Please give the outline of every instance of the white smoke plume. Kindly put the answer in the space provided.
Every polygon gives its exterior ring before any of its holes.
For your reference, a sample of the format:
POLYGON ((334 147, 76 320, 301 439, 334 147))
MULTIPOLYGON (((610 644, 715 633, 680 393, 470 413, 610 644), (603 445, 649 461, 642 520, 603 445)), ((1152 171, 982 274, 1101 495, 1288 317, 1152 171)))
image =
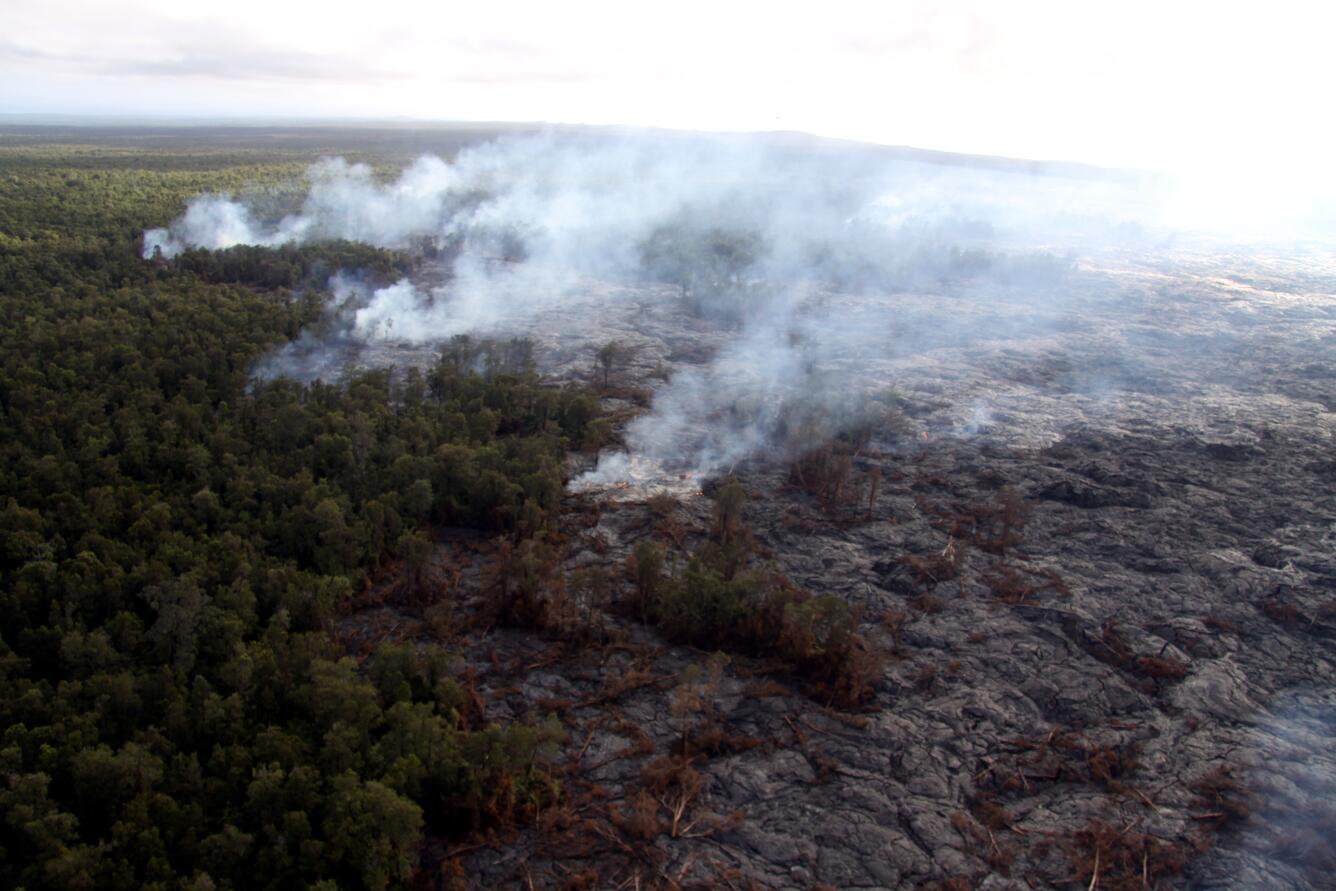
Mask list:
MULTIPOLYGON (((1150 181, 1070 168, 1036 172, 1019 165, 944 164, 868 147, 760 138, 635 133, 631 134, 553 134, 507 138, 466 149, 452 162, 423 156, 390 182, 379 182, 368 166, 327 159, 310 169, 310 190, 298 213, 264 220, 243 202, 216 195, 200 196, 172 226, 144 233, 144 255, 170 258, 189 248, 294 244, 343 238, 389 248, 431 247, 448 268, 372 290, 347 278, 334 282, 336 323, 322 336, 297 340, 258 371, 279 374, 296 359, 320 371, 337 366, 342 346, 379 341, 424 344, 471 332, 509 329, 518 334, 540 312, 546 325, 563 324, 559 310, 600 284, 607 301, 633 295, 649 281, 668 285, 698 313, 735 331, 706 366, 680 370, 655 394, 652 412, 634 422, 626 437, 633 452, 663 464, 718 472, 784 434, 796 418, 819 412, 838 419, 862 407, 885 382, 866 372, 908 343, 945 342, 979 329, 1035 324, 1028 310, 1042 305, 1049 320, 1074 257, 1087 250, 1170 237, 1154 226, 1164 196, 1150 181), (956 331, 897 312, 896 295, 910 289, 970 298, 956 331), (1005 313, 991 311, 998 299, 1009 306, 1005 313)), ((596 483, 624 471, 626 459, 613 458, 589 478, 596 483)), ((600 336, 583 313, 564 323, 593 340, 600 336)))
POLYGON ((716 228, 734 227, 766 234, 772 260, 788 250, 872 238, 882 242, 889 233, 926 235, 935 231, 1004 229, 1015 235, 1077 223, 1070 235, 1086 229, 1111 207, 1128 205, 1130 194, 1124 182, 945 166, 887 156, 867 147, 817 152, 773 142, 687 135, 569 136, 546 135, 504 139, 464 150, 452 164, 435 157, 421 157, 391 183, 379 183, 368 166, 329 158, 309 169, 310 189, 301 211, 274 221, 258 220, 244 204, 222 195, 201 195, 171 227, 145 232, 144 256, 172 257, 193 247, 216 249, 242 244, 275 246, 326 239, 347 239, 385 247, 407 248, 420 238, 465 239, 497 249, 521 244, 529 256, 566 269, 602 272, 632 268, 638 263, 639 239, 657 226, 684 221, 716 228))

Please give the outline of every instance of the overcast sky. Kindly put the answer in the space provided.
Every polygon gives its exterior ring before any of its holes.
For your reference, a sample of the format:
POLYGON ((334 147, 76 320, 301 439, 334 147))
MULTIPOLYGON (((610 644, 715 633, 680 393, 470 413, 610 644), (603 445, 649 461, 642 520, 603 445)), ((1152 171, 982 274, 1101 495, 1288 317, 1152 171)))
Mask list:
POLYGON ((1248 3, 1122 0, 1107 3, 952 0, 793 3, 674 0, 659 2, 338 2, 0 0, 0 112, 352 116, 613 123, 728 130, 783 129, 930 148, 1177 170, 1279 164, 1288 172, 1323 170, 1335 152, 1330 95, 1336 81, 1335 14, 1316 0, 1248 3))

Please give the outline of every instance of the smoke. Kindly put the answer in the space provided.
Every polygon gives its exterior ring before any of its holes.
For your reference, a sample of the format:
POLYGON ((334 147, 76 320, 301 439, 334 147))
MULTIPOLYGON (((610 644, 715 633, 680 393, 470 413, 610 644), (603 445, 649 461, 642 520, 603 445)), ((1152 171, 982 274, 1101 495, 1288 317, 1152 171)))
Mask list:
POLYGON ((1239 831, 1223 836, 1219 848, 1197 865, 1199 885, 1223 888, 1291 887, 1295 888, 1328 887, 1336 858, 1336 736, 1336 692, 1327 687, 1283 689, 1246 722, 1242 742, 1229 761, 1246 769, 1237 773, 1250 814, 1240 822, 1239 831))
POLYGON ((372 290, 357 276, 342 272, 334 275, 328 283, 331 296, 328 314, 318 325, 302 330, 298 337, 262 359, 253 370, 254 376, 262 381, 280 377, 289 377, 308 382, 318 379, 336 379, 344 369, 353 363, 364 340, 353 329, 351 312, 371 298, 372 290))
POLYGON ((438 158, 424 157, 405 169, 396 182, 386 187, 376 182, 371 168, 364 164, 350 164, 342 159, 324 159, 307 170, 310 188, 301 211, 270 224, 257 220, 248 206, 225 195, 203 195, 192 201, 183 216, 166 229, 151 229, 144 234, 143 257, 175 257, 188 248, 222 249, 238 245, 274 246, 330 239, 345 239, 385 247, 406 247, 414 236, 440 232, 449 218, 444 203, 454 192, 454 170, 438 158))
POLYGON ((176 257, 188 246, 209 249, 221 249, 241 244, 270 244, 256 236, 257 227, 248 209, 224 196, 205 195, 192 201, 184 215, 169 229, 153 229, 145 232, 143 255, 146 259, 159 255, 168 258, 176 257))
MULTIPOLYGON (((327 159, 310 168, 310 189, 298 212, 273 220, 228 195, 202 195, 169 227, 144 233, 144 255, 172 257, 189 248, 295 244, 344 238, 387 248, 425 249, 421 269, 411 277, 376 289, 346 277, 335 280, 330 319, 264 362, 257 374, 328 375, 367 344, 429 344, 463 333, 540 334, 600 342, 608 318, 651 293, 712 324, 714 355, 706 364, 679 368, 654 395, 652 411, 632 422, 625 437, 633 454, 664 467, 716 472, 765 447, 794 440, 799 430, 839 430, 880 411, 894 359, 938 345, 967 342, 979 333, 1060 325, 1070 312, 1064 291, 1079 257, 1116 245, 1145 244, 1169 237, 1154 226, 1161 195, 1144 180, 1066 169, 1047 174, 1019 166, 946 164, 877 148, 742 137, 633 133, 543 135, 508 138, 464 149, 452 163, 424 156, 386 183, 365 165, 327 159), (916 316, 926 294, 936 307, 916 316)), ((631 466, 626 457, 609 457, 585 482, 613 482, 631 466)))
POLYGON ((666 134, 587 136, 549 134, 509 138, 465 149, 453 164, 428 155, 408 166, 394 182, 380 183, 367 165, 326 158, 309 169, 310 189, 300 211, 273 221, 258 220, 248 206, 225 195, 201 195, 171 227, 145 232, 143 255, 173 257, 189 247, 219 249, 242 244, 272 246, 342 238, 390 248, 411 247, 423 237, 499 251, 521 247, 530 257, 560 268, 605 274, 639 266, 640 239, 662 225, 682 225, 763 235, 772 272, 783 271, 785 257, 804 265, 813 261, 812 250, 842 248, 842 254, 868 260, 867 250, 882 248, 888 234, 919 238, 954 234, 982 236, 1089 229, 1114 202, 1127 204, 1125 185, 1117 180, 1034 176, 1027 173, 940 166, 861 148, 819 152, 755 139, 666 134))

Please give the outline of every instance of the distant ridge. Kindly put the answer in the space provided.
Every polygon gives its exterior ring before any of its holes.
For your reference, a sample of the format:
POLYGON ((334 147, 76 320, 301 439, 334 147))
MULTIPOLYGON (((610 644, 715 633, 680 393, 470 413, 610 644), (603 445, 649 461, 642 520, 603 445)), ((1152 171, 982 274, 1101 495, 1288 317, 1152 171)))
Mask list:
POLYGON ((333 141, 368 150, 451 151, 469 143, 509 134, 547 132, 630 134, 653 133, 667 137, 745 139, 811 152, 841 153, 945 166, 964 167, 1082 179, 1127 180, 1148 178, 1155 174, 1130 169, 1102 167, 1073 161, 1015 158, 866 142, 789 130, 761 131, 704 131, 618 125, 573 124, 554 122, 436 121, 407 118, 341 118, 126 116, 19 113, 0 113, 0 145, 46 142, 81 142, 95 133, 99 144, 127 147, 150 144, 161 148, 178 141, 182 148, 198 148, 202 140, 217 148, 313 149, 333 141))

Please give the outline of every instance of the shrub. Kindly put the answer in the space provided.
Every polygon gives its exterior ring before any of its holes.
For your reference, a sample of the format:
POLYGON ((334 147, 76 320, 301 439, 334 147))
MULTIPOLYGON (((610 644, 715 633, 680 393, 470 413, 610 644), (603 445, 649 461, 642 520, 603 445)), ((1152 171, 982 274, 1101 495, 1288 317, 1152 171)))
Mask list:
POLYGON ((756 585, 747 578, 726 580, 697 557, 692 557, 681 577, 668 584, 655 609, 655 619, 669 635, 703 646, 724 644, 747 613, 746 605, 755 595, 756 585))

